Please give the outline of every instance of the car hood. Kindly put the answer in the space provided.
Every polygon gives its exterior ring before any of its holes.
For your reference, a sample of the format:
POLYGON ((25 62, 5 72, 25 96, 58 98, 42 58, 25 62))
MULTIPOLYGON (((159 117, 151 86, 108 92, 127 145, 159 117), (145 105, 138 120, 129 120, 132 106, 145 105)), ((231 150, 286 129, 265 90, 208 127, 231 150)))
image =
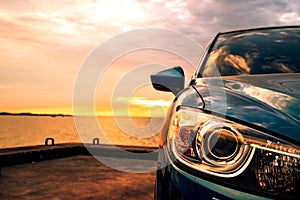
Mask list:
POLYGON ((300 140, 300 74, 297 73, 293 74, 283 74, 259 75, 222 77, 222 79, 214 78, 204 78, 197 80, 196 88, 205 102, 204 109, 223 114, 251 124, 253 124, 283 135, 299 142, 300 140))

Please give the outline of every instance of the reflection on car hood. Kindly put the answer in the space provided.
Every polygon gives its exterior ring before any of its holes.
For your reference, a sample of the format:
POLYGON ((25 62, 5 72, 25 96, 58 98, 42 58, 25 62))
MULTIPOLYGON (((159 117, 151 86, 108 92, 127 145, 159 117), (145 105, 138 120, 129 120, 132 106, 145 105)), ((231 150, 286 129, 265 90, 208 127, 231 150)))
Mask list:
POLYGON ((263 127, 291 138, 300 142, 300 74, 296 73, 294 74, 283 74, 261 75, 222 77, 222 79, 210 78, 202 79, 200 83, 197 85, 197 89, 202 96, 205 102, 205 109, 217 112, 263 127))

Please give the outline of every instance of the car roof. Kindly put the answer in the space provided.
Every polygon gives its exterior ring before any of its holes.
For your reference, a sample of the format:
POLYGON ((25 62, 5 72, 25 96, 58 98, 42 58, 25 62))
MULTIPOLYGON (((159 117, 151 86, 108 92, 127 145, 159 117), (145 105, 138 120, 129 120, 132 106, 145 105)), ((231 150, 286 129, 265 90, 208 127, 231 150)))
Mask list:
POLYGON ((300 25, 292 25, 288 26, 276 26, 264 27, 250 28, 246 29, 242 29, 230 31, 223 32, 219 32, 218 35, 228 34, 235 33, 239 33, 248 32, 255 31, 268 30, 281 29, 296 28, 300 28, 300 25))

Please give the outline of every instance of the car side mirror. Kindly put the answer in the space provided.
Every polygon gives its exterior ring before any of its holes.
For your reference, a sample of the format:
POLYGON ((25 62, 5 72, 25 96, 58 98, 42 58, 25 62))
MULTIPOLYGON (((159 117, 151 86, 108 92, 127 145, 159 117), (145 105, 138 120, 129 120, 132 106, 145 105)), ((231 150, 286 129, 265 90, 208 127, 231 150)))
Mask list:
POLYGON ((160 91, 164 91, 171 92, 175 95, 177 95, 184 87, 185 82, 185 78, 183 69, 179 66, 168 69, 167 69, 151 75, 151 81, 154 88, 155 89, 160 91))

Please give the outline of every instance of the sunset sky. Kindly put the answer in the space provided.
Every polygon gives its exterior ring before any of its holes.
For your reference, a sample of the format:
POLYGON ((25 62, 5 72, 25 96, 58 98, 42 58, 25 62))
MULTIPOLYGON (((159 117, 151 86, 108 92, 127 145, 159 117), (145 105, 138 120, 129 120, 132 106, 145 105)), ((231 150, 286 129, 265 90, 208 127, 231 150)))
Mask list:
MULTIPOLYGON (((97 48, 106 41, 111 41, 120 34, 138 29, 155 28, 176 31, 191 38, 203 47, 214 34, 220 31, 267 26, 288 25, 300 25, 300 8, 298 0, 268 0, 264 1, 212 0, 175 0, 171 1, 151 0, 97 0, 55 0, 51 1, 29 0, 0 0, 0 111, 13 112, 56 113, 72 114, 73 91, 77 76, 83 66, 97 48)), ((166 109, 173 97, 171 94, 155 91, 149 83, 149 75, 159 69, 179 65, 185 69, 188 79, 191 75, 200 52, 193 52, 186 48, 186 52, 190 52, 188 60, 168 52, 150 49, 145 49, 131 52, 125 55, 118 55, 110 64, 103 77, 99 77, 99 82, 95 94, 95 106, 98 115, 112 115, 111 109, 113 104, 115 114, 123 116, 128 114, 138 116, 147 116, 153 106, 161 106, 166 109), (121 81, 127 76, 128 81, 121 81), (132 87, 136 83, 136 88, 132 87)), ((186 45, 165 35, 157 35, 165 46, 173 47, 186 45)), ((144 37, 150 41, 155 39, 144 37)), ((159 112, 154 115, 164 115, 159 112)), ((132 45, 125 42, 124 45, 132 45)), ((110 48, 118 48, 117 45, 110 48)))

